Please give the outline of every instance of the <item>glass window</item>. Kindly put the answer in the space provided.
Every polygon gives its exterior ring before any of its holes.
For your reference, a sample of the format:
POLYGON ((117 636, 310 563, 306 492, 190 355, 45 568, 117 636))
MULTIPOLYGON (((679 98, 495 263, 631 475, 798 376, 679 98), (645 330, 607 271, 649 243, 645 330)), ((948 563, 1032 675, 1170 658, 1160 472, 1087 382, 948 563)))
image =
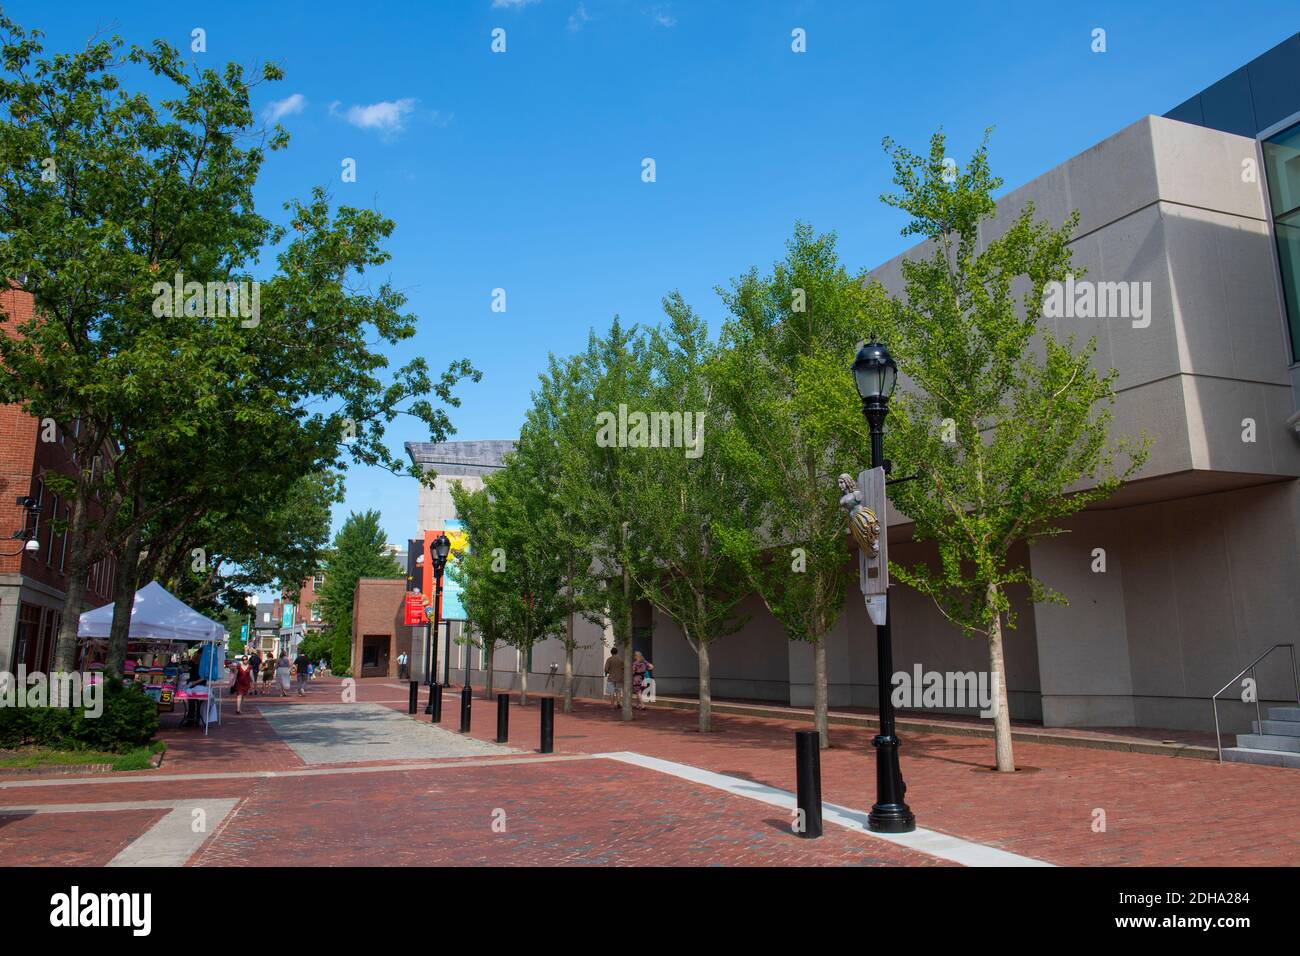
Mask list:
POLYGON ((1265 168, 1273 214, 1283 291, 1289 326, 1293 361, 1300 361, 1300 123, 1263 142, 1265 168))
POLYGON ((61 572, 65 569, 66 556, 67 552, 68 526, 71 520, 71 510, 69 506, 65 506, 65 525, 62 537, 61 551, 59 568, 61 572))
POLYGON ((59 498, 56 494, 52 494, 52 506, 50 510, 50 519, 48 522, 49 532, 45 558, 47 566, 53 566, 54 546, 55 540, 54 519, 57 515, 59 507, 59 498))
POLYGON ((1270 196, 1274 217, 1281 218, 1287 213, 1300 209, 1300 123, 1262 143, 1270 196))

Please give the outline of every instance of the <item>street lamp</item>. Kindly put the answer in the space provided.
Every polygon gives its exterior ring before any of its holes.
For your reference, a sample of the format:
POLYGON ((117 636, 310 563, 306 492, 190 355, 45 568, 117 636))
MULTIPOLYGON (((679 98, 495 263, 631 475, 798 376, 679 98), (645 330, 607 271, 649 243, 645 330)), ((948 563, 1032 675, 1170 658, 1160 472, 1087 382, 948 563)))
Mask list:
POLYGON ((432 618, 426 617, 429 622, 430 673, 430 687, 436 678, 436 665, 434 661, 434 643, 440 616, 443 574, 451 548, 450 542, 445 534, 441 533, 430 545, 432 565, 435 580, 434 613, 432 618))
POLYGON ((34 554, 40 550, 40 545, 34 529, 26 527, 28 514, 35 517, 42 513, 42 509, 35 498, 28 496, 16 496, 16 503, 25 509, 27 514, 24 514, 24 528, 11 534, 11 540, 23 540, 24 544, 18 551, 5 553, 0 556, 11 557, 26 553, 34 554))
MULTIPOLYGON (((875 832, 897 833, 915 831, 915 818, 904 799, 906 789, 899 763, 899 740, 895 732, 895 713, 889 689, 892 672, 891 602, 886 599, 885 623, 877 625, 878 675, 880 721, 879 733, 873 740, 877 758, 877 799, 868 817, 869 829, 875 832)), ((897 366, 884 345, 876 342, 874 338, 858 350, 852 369, 855 384, 862 401, 862 410, 870 428, 872 468, 881 467, 888 473, 891 465, 883 455, 883 425, 888 412, 888 404, 897 382, 897 366)))

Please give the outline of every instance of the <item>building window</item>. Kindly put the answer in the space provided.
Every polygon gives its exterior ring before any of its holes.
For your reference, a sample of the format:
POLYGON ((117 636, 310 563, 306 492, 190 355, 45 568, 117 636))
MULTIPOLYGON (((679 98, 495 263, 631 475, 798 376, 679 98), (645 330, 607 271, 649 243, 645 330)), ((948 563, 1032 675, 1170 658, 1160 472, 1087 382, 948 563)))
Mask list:
POLYGON ((54 524, 54 520, 57 515, 59 504, 59 498, 56 494, 52 494, 52 506, 50 510, 50 519, 48 523, 49 528, 48 541, 46 551, 46 563, 47 567, 52 567, 53 561, 55 537, 54 524))
POLYGON ((312 603, 310 606, 310 620, 313 622, 319 622, 322 620, 321 613, 318 603, 312 603))
POLYGON ((1291 341, 1292 362, 1300 362, 1300 123, 1262 142, 1264 160, 1272 209, 1285 304, 1291 341))
POLYGON ((62 573, 65 568, 67 550, 68 530, 68 525, 70 525, 71 515, 71 511, 70 506, 65 506, 65 527, 62 536, 62 540, 60 561, 59 568, 62 573))

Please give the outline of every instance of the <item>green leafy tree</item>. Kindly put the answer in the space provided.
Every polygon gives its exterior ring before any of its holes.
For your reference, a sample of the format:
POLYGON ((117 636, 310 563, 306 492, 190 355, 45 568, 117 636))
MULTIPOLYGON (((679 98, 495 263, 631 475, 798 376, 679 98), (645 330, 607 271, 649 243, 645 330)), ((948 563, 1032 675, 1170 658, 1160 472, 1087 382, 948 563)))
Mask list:
POLYGON ((915 521, 914 539, 936 542, 940 564, 890 565, 896 579, 932 597, 940 611, 966 635, 986 638, 996 695, 995 735, 997 769, 1014 770, 1004 654, 1004 631, 1016 625, 1008 589, 1025 586, 1032 600, 1065 603, 1065 597, 1044 586, 1012 553, 1017 544, 1062 532, 1061 521, 1111 493, 1140 467, 1148 452, 1145 441, 1108 438, 1115 372, 1094 369, 1095 339, 1077 347, 1072 335, 1058 340, 1041 320, 1044 289, 1073 271, 1069 246, 1078 214, 1056 227, 1036 219, 1030 204, 981 248, 979 226, 995 214, 993 194, 1002 183, 989 172, 986 138, 957 177, 945 176, 945 138, 936 132, 926 156, 885 141, 893 160, 896 193, 881 198, 913 217, 903 233, 928 239, 926 254, 903 263, 904 295, 890 300, 883 331, 908 383, 893 400, 885 436, 887 450, 903 471, 923 477, 891 487, 893 504, 915 521))
POLYGON ((560 361, 552 355, 526 416, 514 457, 527 470, 538 493, 546 496, 545 508, 539 520, 542 539, 554 550, 564 569, 560 596, 563 629, 556 636, 564 646, 563 711, 573 712, 574 688, 574 654, 581 646, 575 631, 576 618, 591 612, 591 603, 597 596, 598 579, 593 574, 588 526, 583 524, 583 504, 564 493, 565 455, 589 441, 593 417, 586 397, 581 391, 583 362, 575 357, 560 361))
POLYGON ((325 580, 320 596, 331 644, 331 671, 345 677, 350 673, 352 657, 352 614, 356 584, 362 578, 402 578, 406 573, 385 550, 386 538, 380 526, 380 513, 372 509, 362 513, 351 513, 336 535, 325 563, 325 580))
POLYGON ((841 472, 858 473, 868 453, 849 369, 867 316, 879 311, 880 290, 866 285, 865 274, 850 275, 838 261, 834 234, 816 235, 808 225, 797 224, 784 261, 777 262, 767 277, 752 270, 720 293, 731 314, 721 330, 721 349, 709 374, 734 426, 721 444, 732 479, 743 483, 753 517, 749 526, 726 536, 728 549, 790 639, 813 645, 814 720, 823 746, 829 746, 826 638, 843 611, 849 554, 836 479, 841 472))
MULTIPOLYGON (((344 207, 333 210, 323 189, 287 206, 288 228, 275 227, 254 209, 253 187, 266 151, 286 145, 284 131, 256 132, 245 72, 237 66, 189 72, 175 49, 160 41, 122 53, 121 40, 94 41, 77 53, 42 59, 40 38, 0 15, 4 72, 0 80, 0 264, 0 281, 20 285, 35 298, 36 318, 0 341, 0 400, 69 426, 77 468, 73 477, 49 482, 71 504, 69 581, 54 668, 71 669, 87 568, 111 550, 142 548, 146 526, 204 496, 230 477, 190 454, 193 473, 173 488, 166 481, 167 463, 190 448, 288 434, 289 460, 308 463, 292 475, 279 474, 285 495, 297 476, 352 461, 418 474, 394 459, 383 442, 385 425, 400 413, 424 420, 436 442, 452 431, 445 407, 455 407, 455 383, 479 374, 460 360, 435 381, 420 358, 391 373, 373 342, 395 343, 415 334, 415 317, 403 312, 405 298, 386 284, 367 290, 363 276, 389 259, 384 247, 394 223, 375 212, 344 207), (246 283, 260 290, 260 312, 244 321, 226 315, 223 293, 190 299, 178 310, 156 289, 181 282, 246 283), (172 94, 156 102, 121 87, 124 66, 140 66, 172 94), (252 267, 275 248, 275 274, 258 284, 252 267)), ((278 68, 264 67, 263 80, 280 79, 278 68)))
POLYGON ((468 546, 449 564, 446 573, 462 586, 461 599, 469 626, 463 639, 471 646, 479 647, 483 653, 487 697, 491 698, 494 691, 493 657, 497 648, 502 642, 506 606, 517 598, 508 591, 509 583, 503 575, 505 556, 504 550, 498 551, 494 523, 495 513, 493 500, 485 489, 467 489, 458 481, 449 488, 456 512, 466 532, 468 546))
POLYGON ((664 299, 667 327, 650 331, 647 358, 655 375, 649 405, 658 412, 668 414, 669 433, 675 423, 684 448, 663 440, 670 435, 660 434, 658 449, 648 449, 632 486, 633 510, 644 538, 655 542, 653 566, 636 565, 637 584, 652 603, 676 622, 698 659, 700 732, 711 731, 710 647, 717 639, 738 630, 745 621, 736 609, 750 587, 746 574, 728 551, 727 542, 750 527, 745 485, 729 475, 724 447, 732 421, 704 374, 711 357, 707 327, 676 293, 664 299), (694 423, 689 444, 686 422, 694 423))
MULTIPOLYGON (((530 660, 533 647, 562 628, 566 604, 563 594, 565 566, 563 553, 547 545, 547 535, 554 526, 552 490, 540 481, 541 476, 529 460, 507 455, 505 468, 486 477, 484 490, 491 500, 490 551, 495 559, 490 572, 496 592, 510 595, 508 600, 496 603, 496 619, 502 641, 515 649, 525 663, 530 660)), ((527 705, 529 666, 521 667, 521 703, 527 705)))
MULTIPOLYGON (((616 644, 623 649, 624 687, 632 687, 633 608, 646 595, 636 583, 649 573, 652 549, 635 514, 633 489, 638 471, 645 466, 644 448, 630 447, 609 431, 609 415, 618 420, 621 405, 627 410, 644 410, 650 390, 650 366, 646 359, 644 337, 615 318, 605 337, 590 336, 587 350, 576 361, 564 426, 558 434, 562 471, 555 486, 574 541, 581 544, 590 572, 575 579, 582 592, 577 601, 584 616, 599 626, 611 627, 616 644)), ((633 720, 631 694, 624 696, 623 720, 633 720)))

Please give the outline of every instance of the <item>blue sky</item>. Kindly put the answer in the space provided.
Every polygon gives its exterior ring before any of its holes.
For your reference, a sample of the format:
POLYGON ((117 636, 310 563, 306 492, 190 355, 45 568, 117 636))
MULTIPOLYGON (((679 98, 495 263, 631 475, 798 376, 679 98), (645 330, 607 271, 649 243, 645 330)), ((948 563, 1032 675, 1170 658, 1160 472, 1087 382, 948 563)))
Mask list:
MULTIPOLYGON (((279 108, 293 142, 269 160, 257 191, 263 213, 278 217, 281 203, 324 183, 338 202, 377 208, 397 221, 386 277, 407 293, 421 333, 391 354, 394 366, 423 353, 437 372, 452 358, 469 357, 484 374, 481 383, 462 387, 463 407, 452 414, 459 439, 513 437, 548 352, 571 354, 616 313, 628 322, 657 323, 662 295, 677 288, 717 330, 722 310, 712 289, 749 268, 777 260, 797 218, 839 234, 841 257, 851 269, 874 266, 905 248, 900 215, 877 200, 891 185, 880 141, 886 134, 919 150, 942 124, 959 163, 992 125, 992 167, 1012 189, 1148 113, 1163 113, 1297 30, 1278 3, 914 3, 603 0, 439 0, 421 3, 132 3, 115 12, 103 2, 7 3, 10 17, 47 33, 47 50, 68 49, 99 29, 141 44, 159 36, 187 50, 194 27, 207 31, 202 64, 279 62, 287 78, 256 90, 258 109, 279 108), (507 313, 490 311, 493 288, 506 289, 507 313), (357 182, 341 182, 342 159, 356 159, 357 182), (1106 53, 1091 52, 1093 28, 1106 30, 1106 53), (490 51, 494 28, 506 30, 506 53, 490 51), (657 182, 641 182, 645 157, 656 162, 657 182), (806 53, 790 49, 795 28, 806 30, 806 53)), ((334 528, 352 510, 380 508, 389 540, 402 541, 415 532, 416 484, 372 469, 353 468, 334 528)), ((417 423, 399 422, 388 433, 395 452, 404 440, 424 440, 417 423)))

